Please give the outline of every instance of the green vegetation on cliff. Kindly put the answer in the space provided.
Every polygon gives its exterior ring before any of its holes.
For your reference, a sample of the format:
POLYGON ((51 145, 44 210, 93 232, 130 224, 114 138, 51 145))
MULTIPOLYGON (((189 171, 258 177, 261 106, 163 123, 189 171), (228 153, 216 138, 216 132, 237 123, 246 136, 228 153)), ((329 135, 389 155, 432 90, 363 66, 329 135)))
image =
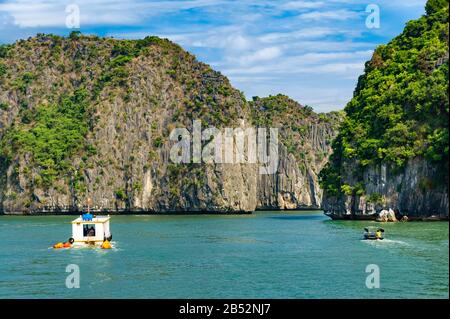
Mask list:
POLYGON ((346 117, 340 128, 340 132, 333 144, 333 154, 328 165, 321 171, 321 184, 329 196, 345 193, 355 193, 362 185, 347 185, 343 183, 343 171, 355 162, 358 167, 357 171, 361 173, 365 167, 385 163, 400 170, 411 158, 422 157, 437 165, 442 165, 444 175, 448 175, 449 130, 448 69, 448 0, 436 0, 427 2, 426 14, 419 19, 408 22, 402 34, 395 38, 388 44, 377 47, 371 60, 366 63, 364 74, 360 77, 352 99, 345 108, 346 117))
POLYGON ((85 137, 88 131, 88 124, 87 111, 88 107, 87 98, 88 94, 85 89, 79 89, 71 96, 62 98, 59 104, 53 105, 41 105, 32 111, 26 108, 21 108, 20 113, 22 114, 21 123, 14 126, 6 133, 1 142, 1 147, 2 155, 9 160, 13 159, 15 155, 21 152, 28 152, 32 155, 35 162, 41 169, 39 182, 46 186, 50 186, 59 173, 63 173, 69 169, 69 163, 66 161, 69 157, 85 147, 86 142, 85 137))
POLYGON ((74 31, 68 38, 44 33, 0 47, 0 211, 34 211, 46 206, 66 207, 83 203, 89 194, 96 202, 104 201, 111 208, 129 209, 131 205, 148 208, 165 207, 176 209, 197 203, 194 195, 201 189, 211 197, 218 193, 205 187, 207 178, 202 170, 192 166, 170 171, 167 166, 167 155, 170 148, 169 133, 176 127, 192 128, 193 119, 200 119, 203 126, 239 126, 240 119, 249 117, 248 104, 242 93, 232 87, 228 79, 171 41, 152 36, 139 40, 123 40, 86 35, 74 31), (180 197, 184 193, 187 203, 181 203, 180 197))

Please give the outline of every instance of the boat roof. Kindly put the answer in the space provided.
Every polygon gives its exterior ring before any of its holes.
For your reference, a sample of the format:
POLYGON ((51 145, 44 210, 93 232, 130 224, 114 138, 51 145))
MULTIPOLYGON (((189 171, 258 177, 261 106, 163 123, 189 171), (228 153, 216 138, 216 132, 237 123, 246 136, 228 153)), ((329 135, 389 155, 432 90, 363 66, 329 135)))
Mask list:
POLYGON ((74 224, 90 224, 101 223, 105 223, 109 221, 111 217, 107 216, 97 216, 93 218, 91 219, 93 220, 83 220, 81 215, 79 217, 72 221, 71 223, 74 224))

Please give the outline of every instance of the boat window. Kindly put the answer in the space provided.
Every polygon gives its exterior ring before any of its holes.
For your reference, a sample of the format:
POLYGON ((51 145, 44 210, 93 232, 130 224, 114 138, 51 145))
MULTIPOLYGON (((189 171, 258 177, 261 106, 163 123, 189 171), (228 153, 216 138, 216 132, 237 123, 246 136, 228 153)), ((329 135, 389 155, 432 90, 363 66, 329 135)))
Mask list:
POLYGON ((86 224, 84 225, 83 226, 83 236, 95 236, 95 224, 86 224))

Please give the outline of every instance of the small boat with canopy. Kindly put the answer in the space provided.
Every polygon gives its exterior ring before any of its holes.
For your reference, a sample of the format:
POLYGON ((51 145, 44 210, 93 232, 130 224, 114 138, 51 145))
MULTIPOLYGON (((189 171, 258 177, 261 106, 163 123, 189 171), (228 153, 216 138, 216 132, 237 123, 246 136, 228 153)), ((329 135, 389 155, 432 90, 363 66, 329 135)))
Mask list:
POLYGON ((71 222, 72 226, 72 235, 67 242, 54 244, 53 248, 87 247, 99 247, 105 249, 112 248, 111 244, 112 236, 110 228, 110 216, 95 216, 90 213, 90 209, 88 204, 87 212, 81 215, 71 222))

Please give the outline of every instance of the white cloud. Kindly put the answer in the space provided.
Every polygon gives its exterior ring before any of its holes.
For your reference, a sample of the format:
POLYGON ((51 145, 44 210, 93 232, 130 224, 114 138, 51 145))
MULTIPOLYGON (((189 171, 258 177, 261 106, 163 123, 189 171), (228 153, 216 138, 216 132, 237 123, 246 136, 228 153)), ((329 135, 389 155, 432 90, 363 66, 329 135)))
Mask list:
POLYGON ((315 53, 309 53, 305 54, 300 57, 303 63, 321 63, 325 61, 332 61, 337 60, 341 61, 348 60, 366 59, 372 55, 373 50, 366 50, 364 51, 357 51, 337 52, 315 53))
MULTIPOLYGON (((229 51, 240 51, 248 49, 251 47, 251 40, 247 37, 241 34, 240 34, 238 30, 235 34, 227 35, 223 35, 219 30, 215 30, 217 31, 209 35, 205 33, 203 37, 201 33, 192 34, 190 37, 196 39, 189 43, 194 47, 213 48, 220 48, 225 49, 229 51)), ((171 36, 168 37, 171 38, 171 36)))
POLYGON ((231 46, 233 49, 240 50, 244 50, 249 48, 250 46, 250 42, 247 38, 243 36, 238 34, 239 35, 228 37, 228 42, 231 46))
POLYGON ((428 0, 410 0, 406 1, 402 0, 383 0, 385 1, 381 1, 380 5, 383 7, 387 6, 394 7, 402 7, 400 8, 411 7, 424 8, 427 1, 428 0))
POLYGON ((231 63, 220 65, 225 75, 236 76, 243 76, 256 75, 261 76, 265 74, 278 75, 276 76, 285 75, 288 77, 294 74, 332 74, 346 77, 357 76, 362 73, 365 61, 370 58, 372 51, 368 50, 365 51, 317 53, 310 53, 287 56, 281 56, 279 55, 271 57, 267 54, 266 62, 262 64, 252 65, 248 65, 245 67, 237 66, 231 63))
POLYGON ((334 29, 319 27, 317 28, 312 28, 304 29, 296 31, 288 32, 277 32, 267 33, 259 37, 262 42, 271 43, 280 41, 284 41, 287 39, 313 38, 321 37, 332 34, 336 31, 332 30, 334 29))
POLYGON ((299 30, 287 32, 279 32, 267 33, 257 38, 262 42, 267 43, 274 43, 283 42, 296 43, 291 41, 296 41, 306 39, 319 39, 328 36, 334 36, 341 35, 352 36, 350 35, 356 36, 361 33, 355 30, 350 30, 343 28, 319 27, 311 27, 309 28, 303 28, 299 30))
POLYGON ((281 51, 278 47, 271 47, 267 48, 262 49, 247 55, 242 56, 239 60, 240 64, 242 65, 246 65, 251 64, 256 62, 260 62, 270 60, 276 58, 280 56, 282 52, 281 51))
POLYGON ((303 40, 290 44, 289 46, 292 51, 311 52, 323 53, 324 52, 351 52, 365 50, 371 50, 374 48, 374 44, 369 42, 354 42, 347 40, 342 41, 330 40, 325 41, 313 40, 303 40))
POLYGON ((280 6, 281 9, 289 10, 304 9, 310 9, 322 7, 326 4, 325 3, 321 1, 290 1, 280 6))
POLYGON ((347 78, 352 78, 362 73, 364 66, 363 61, 353 62, 329 63, 320 65, 306 65, 299 63, 296 65, 290 65, 290 68, 286 63, 266 65, 260 65, 249 67, 244 70, 241 68, 222 69, 222 73, 229 76, 247 76, 252 75, 275 74, 282 76, 291 77, 297 74, 301 74, 318 75, 322 74, 331 75, 338 75, 347 78))
POLYGON ((325 11, 314 11, 306 13, 301 14, 298 16, 300 19, 307 20, 346 20, 358 17, 360 14, 356 12, 348 10, 342 9, 341 10, 325 11))
POLYGON ((155 1, 131 0, 125 2, 117 0, 79 0, 75 1, 71 0, 60 1, 56 0, 46 0, 38 2, 31 0, 8 0, 0 6, 0 12, 8 13, 13 19, 14 25, 24 28, 27 27, 64 27, 66 16, 65 7, 70 4, 76 4, 80 8, 81 22, 82 25, 134 25, 140 23, 144 18, 174 11, 218 5, 227 1, 223 0, 195 0, 173 1, 155 1))

